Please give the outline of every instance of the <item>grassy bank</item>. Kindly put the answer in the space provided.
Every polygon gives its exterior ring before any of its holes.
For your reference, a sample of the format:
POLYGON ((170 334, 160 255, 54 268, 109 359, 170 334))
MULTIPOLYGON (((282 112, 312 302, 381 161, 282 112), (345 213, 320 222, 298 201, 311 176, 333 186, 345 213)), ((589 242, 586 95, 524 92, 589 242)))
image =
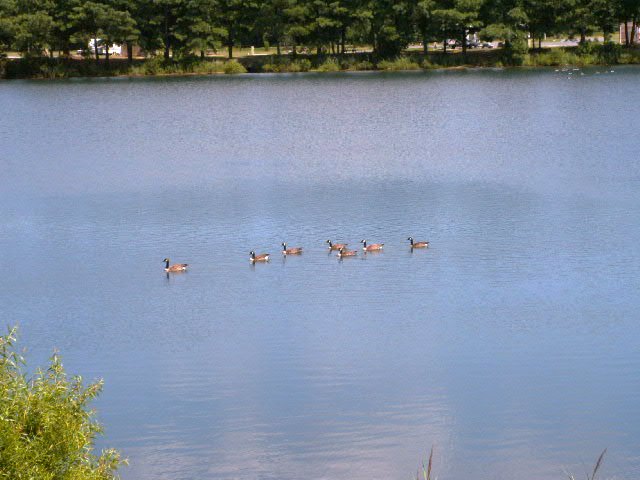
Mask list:
POLYGON ((292 73, 313 71, 326 72, 379 70, 386 71, 419 70, 464 67, 473 68, 477 67, 548 66, 572 66, 640 64, 640 49, 630 49, 615 45, 588 44, 580 47, 554 48, 532 51, 524 55, 511 55, 502 49, 448 53, 435 52, 424 55, 420 53, 406 53, 394 59, 379 59, 369 53, 361 53, 331 56, 299 55, 295 58, 273 55, 249 56, 234 60, 192 57, 167 61, 159 57, 143 60, 138 58, 129 64, 126 59, 112 58, 107 66, 103 59, 100 63, 87 59, 59 58, 25 58, 0 60, 0 77, 9 79, 22 78, 59 78, 113 76, 150 76, 167 75, 261 73, 292 73))

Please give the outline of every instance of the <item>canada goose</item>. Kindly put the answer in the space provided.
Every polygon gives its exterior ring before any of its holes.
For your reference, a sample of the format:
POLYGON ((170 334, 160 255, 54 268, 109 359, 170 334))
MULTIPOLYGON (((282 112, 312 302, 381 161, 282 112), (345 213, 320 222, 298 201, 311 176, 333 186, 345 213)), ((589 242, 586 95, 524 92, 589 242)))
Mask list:
POLYGON ((414 242, 413 238, 409 236, 407 240, 409 240, 411 244, 411 248, 427 248, 429 247, 429 243, 428 241, 424 242, 414 242))
POLYGON ((367 240, 360 240, 363 245, 363 250, 366 252, 379 251, 383 249, 384 245, 385 244, 375 244, 367 245, 367 240))
POLYGON ((355 256, 357 255, 357 251, 353 250, 346 250, 343 246, 338 252, 338 256, 339 258, 346 257, 355 256))
POLYGON ((270 254, 264 254, 256 255, 254 251, 250 251, 250 261, 251 263, 260 262, 268 262, 270 254))
POLYGON ((286 242, 281 243, 282 247, 283 247, 282 252, 283 255, 297 255, 302 254, 303 249, 301 248, 303 247, 296 247, 287 249, 286 242))
POLYGON ((329 249, 330 251, 335 250, 342 250, 340 249, 345 248, 349 245, 340 243, 333 244, 331 240, 327 240, 326 242, 329 246, 329 249))
POLYGON ((165 264, 165 272, 182 272, 187 270, 188 264, 176 264, 169 266, 170 260, 169 258, 165 258, 163 261, 165 264))

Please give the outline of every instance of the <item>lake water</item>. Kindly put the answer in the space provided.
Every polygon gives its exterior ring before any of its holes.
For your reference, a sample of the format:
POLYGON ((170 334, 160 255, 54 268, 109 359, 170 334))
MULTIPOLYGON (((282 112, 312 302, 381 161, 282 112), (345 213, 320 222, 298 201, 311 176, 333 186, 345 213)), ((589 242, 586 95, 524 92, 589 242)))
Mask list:
POLYGON ((474 478, 539 480, 565 478, 564 469, 582 477, 606 446, 605 478, 640 478, 640 139, 640 67, 607 69, 276 75, 0 83, 0 248, 4 270, 0 280, 1 324, 20 324, 20 340, 31 366, 44 363, 54 347, 60 349, 68 371, 105 380, 105 390, 95 405, 107 431, 98 446, 119 448, 131 463, 120 471, 124 480, 269 479, 409 479, 434 444, 434 472, 440 480, 474 478), (356 246, 361 239, 386 243, 384 252, 340 261, 326 251, 326 238, 356 246), (165 257, 192 265, 188 273, 166 277, 161 261, 165 257), (280 258, 280 242, 306 247, 302 257, 280 258), (270 264, 249 265, 248 251, 272 253, 270 264), (430 249, 411 252, 406 238, 431 241, 430 249))

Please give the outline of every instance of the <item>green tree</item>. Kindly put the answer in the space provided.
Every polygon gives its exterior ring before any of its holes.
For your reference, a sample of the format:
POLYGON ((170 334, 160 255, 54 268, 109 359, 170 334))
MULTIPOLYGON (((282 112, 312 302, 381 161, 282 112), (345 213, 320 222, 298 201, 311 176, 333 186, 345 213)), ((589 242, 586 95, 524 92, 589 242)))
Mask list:
POLYGON ((15 32, 16 29, 15 20, 17 6, 14 0, 0 0, 0 54, 7 50, 14 42, 15 32))
POLYGON ((135 21, 127 11, 118 10, 110 6, 106 6, 104 10, 104 16, 101 20, 101 27, 103 35, 102 39, 105 46, 105 59, 108 67, 109 61, 109 46, 113 44, 123 44, 132 45, 139 35, 139 31, 137 30, 135 21))
POLYGON ((505 49, 508 56, 510 56, 513 63, 520 63, 524 59, 524 55, 528 53, 528 46, 527 33, 529 20, 522 5, 522 0, 487 0, 482 7, 480 12, 480 16, 485 26, 480 32, 481 38, 488 40, 501 39, 505 41, 505 49))
POLYGON ((15 17, 14 28, 14 44, 15 48, 24 54, 38 56, 43 54, 51 45, 51 36, 54 26, 54 20, 50 15, 43 11, 37 11, 34 13, 24 13, 15 17))
POLYGON ((309 30, 307 24, 308 11, 305 5, 298 1, 290 5, 284 12, 287 19, 284 29, 285 38, 289 38, 292 43, 292 52, 294 57, 296 56, 298 44, 309 35, 309 30))
POLYGON ((224 43, 227 45, 228 53, 228 58, 233 58, 233 48, 237 41, 242 38, 243 34, 253 29, 256 23, 256 15, 258 11, 258 4, 256 0, 219 0, 218 5, 218 21, 221 22, 220 26, 225 33, 225 39, 224 43))
POLYGON ((567 18, 570 5, 566 0, 524 0, 523 7, 529 20, 529 28, 531 37, 534 44, 531 46, 535 47, 535 39, 538 38, 538 48, 542 48, 542 40, 545 35, 557 33, 563 30, 562 19, 567 18))
POLYGON ((635 32, 639 17, 640 17, 640 0, 620 0, 617 4, 618 20, 624 24, 625 41, 625 45, 629 46, 635 44, 635 35, 631 32, 635 32), (630 30, 627 24, 632 23, 632 27, 630 30))
POLYGON ((378 56, 389 57, 399 54, 409 43, 413 36, 413 26, 411 22, 412 6, 408 0, 372 0, 363 2, 358 15, 359 19, 366 21, 369 42, 378 56))
POLYGON ((428 43, 435 34, 435 24, 433 16, 433 13, 436 8, 436 4, 435 0, 416 0, 413 6, 413 21, 415 25, 421 41, 423 45, 423 52, 426 57, 428 51, 428 43))
POLYGON ((611 40, 611 34, 618 28, 617 15, 618 17, 617 5, 610 0, 592 0, 591 7, 595 21, 595 23, 599 29, 603 31, 605 43, 611 40))
POLYGON ((94 48, 96 62, 99 62, 99 44, 104 46, 106 63, 109 64, 109 46, 115 43, 122 43, 136 39, 139 33, 129 12, 118 10, 109 4, 92 1, 86 1, 75 8, 70 18, 77 35, 86 44, 87 39, 92 39, 94 48))
POLYGON ((217 0, 187 0, 184 6, 183 15, 177 20, 176 34, 176 38, 179 42, 183 53, 188 55, 195 51, 200 51, 201 57, 205 57, 205 51, 211 48, 216 49, 221 45, 221 40, 226 33, 224 29, 216 25, 217 0))
POLYGON ((51 32, 52 38, 52 47, 62 52, 66 56, 70 56, 71 47, 76 30, 72 17, 75 8, 80 6, 82 0, 56 0, 51 14, 54 20, 53 32, 51 32))
POLYGON ((586 42, 586 36, 591 33, 596 29, 596 18, 594 17, 593 2, 592 0, 568 0, 570 4, 565 21, 567 29, 570 33, 577 33, 580 37, 580 43, 583 44, 586 42))
POLYGON ((14 479, 65 480, 116 480, 116 470, 123 462, 116 450, 105 450, 99 455, 92 454, 95 437, 102 432, 102 426, 96 421, 94 412, 89 409, 89 403, 101 392, 102 381, 84 386, 81 376, 68 377, 57 354, 52 355, 47 370, 37 370, 34 376, 29 378, 24 370, 24 361, 15 349, 16 329, 12 328, 6 336, 0 336, 0 478, 14 479))
POLYGON ((467 46, 467 36, 470 31, 479 31, 481 24, 479 17, 480 11, 482 4, 482 0, 456 0, 444 2, 440 8, 433 11, 433 17, 436 24, 439 24, 442 37, 446 47, 446 40, 450 38, 454 38, 458 40, 462 46, 463 52, 466 52, 467 46))
POLYGON ((295 22, 295 18, 288 15, 292 8, 295 8, 297 3, 296 0, 265 0, 260 7, 259 24, 260 29, 264 32, 264 38, 270 44, 275 43, 278 57, 281 55, 281 48, 286 34, 290 25, 295 22))

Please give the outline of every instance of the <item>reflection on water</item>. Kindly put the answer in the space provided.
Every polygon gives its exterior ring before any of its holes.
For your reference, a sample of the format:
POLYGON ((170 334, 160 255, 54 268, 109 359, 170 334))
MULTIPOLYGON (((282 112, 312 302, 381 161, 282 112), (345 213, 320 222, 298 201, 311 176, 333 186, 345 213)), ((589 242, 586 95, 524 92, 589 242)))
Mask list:
POLYGON ((316 75, 65 82, 11 82, 0 87, 0 103, 15 114, 0 119, 3 140, 0 236, 4 272, 0 287, 5 323, 20 322, 31 361, 43 362, 53 347, 61 348, 69 370, 107 381, 97 406, 108 431, 101 444, 119 447, 132 463, 122 473, 124 479, 278 478, 407 478, 435 443, 438 478, 560 479, 564 467, 578 474, 607 446, 606 475, 631 479, 640 475, 638 311, 639 254, 637 134, 618 115, 637 106, 639 69, 628 68, 606 75, 573 76, 551 71, 325 76, 316 75), (359 251, 356 257, 340 261, 326 246, 327 237, 359 251), (165 276, 162 258, 191 264, 184 274, 165 276), (386 244, 383 252, 363 254, 360 239, 386 244), (282 257, 281 242, 306 248, 301 256, 282 257), (269 264, 250 264, 248 251, 272 254, 269 264), (406 237, 432 241, 428 249, 412 251, 406 237), (111 138, 103 138, 105 122, 113 126, 111 138))

